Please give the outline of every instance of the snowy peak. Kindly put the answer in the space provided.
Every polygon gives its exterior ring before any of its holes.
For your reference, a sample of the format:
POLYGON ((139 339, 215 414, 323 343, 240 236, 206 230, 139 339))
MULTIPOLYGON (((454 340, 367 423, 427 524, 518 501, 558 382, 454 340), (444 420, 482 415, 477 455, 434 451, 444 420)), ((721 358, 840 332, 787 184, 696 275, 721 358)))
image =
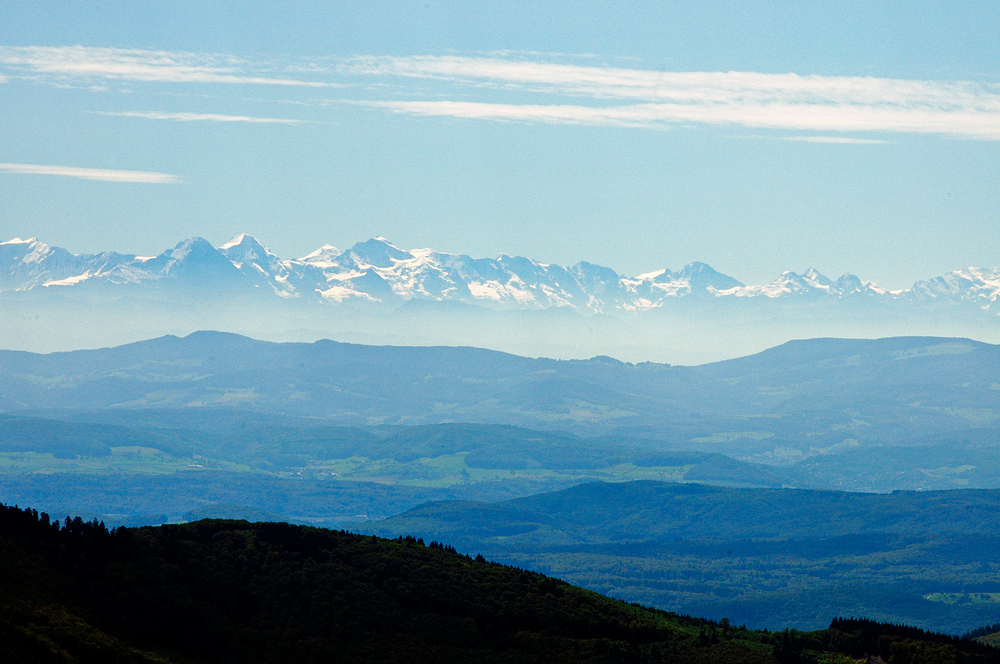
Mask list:
POLYGON ((6 242, 0 243, 0 254, 6 258, 18 257, 18 259, 26 263, 37 263, 42 261, 45 257, 51 253, 51 248, 47 245, 38 241, 33 237, 27 240, 23 240, 19 238, 15 238, 6 242))
MULTIPOLYGON (((815 280, 791 271, 786 271, 779 276, 772 284, 775 288, 775 292, 784 292, 789 294, 804 295, 815 295, 829 292, 829 288, 819 283, 815 280)), ((814 271, 817 276, 822 277, 819 273, 814 271)))
POLYGON ((672 302, 691 298, 706 303, 722 298, 746 301, 799 300, 818 302, 854 298, 924 302, 941 300, 972 303, 984 311, 1000 306, 1000 269, 967 268, 917 283, 905 292, 889 292, 848 273, 833 282, 813 267, 800 274, 787 270, 771 283, 748 286, 700 261, 691 263, 674 273, 666 268, 627 278, 609 268, 583 261, 567 267, 504 254, 492 259, 436 252, 431 249, 404 250, 380 236, 355 244, 343 253, 329 243, 301 259, 283 260, 244 232, 217 248, 201 237, 188 239, 150 259, 113 253, 77 255, 31 238, 0 241, 0 291, 24 291, 46 286, 61 292, 102 283, 108 293, 119 287, 154 288, 183 287, 185 293, 226 294, 241 291, 309 302, 343 303, 349 301, 396 305, 410 300, 455 301, 502 309, 545 309, 562 307, 598 313, 633 312, 670 306, 672 302))
POLYGON ((923 300, 940 299, 977 302, 984 308, 990 308, 1000 297, 1000 268, 988 269, 971 267, 964 270, 956 270, 939 277, 925 281, 919 281, 908 291, 914 298, 923 300))
POLYGON ((237 236, 218 248, 221 253, 234 262, 280 262, 279 258, 250 235, 244 233, 237 236))
POLYGON ((229 249, 240 245, 249 240, 256 244, 255 239, 245 233, 242 233, 235 236, 230 240, 219 247, 219 250, 224 252, 229 249))
POLYGON ((622 278, 615 272, 609 268, 587 262, 578 262, 569 270, 583 289, 596 295, 605 295, 612 293, 619 295, 624 292, 624 284, 622 278))
POLYGON ((855 275, 851 274, 844 274, 834 283, 833 287, 836 293, 842 297, 846 297, 856 295, 881 296, 889 293, 884 289, 879 287, 873 283, 863 281, 855 275))
POLYGON ((402 250, 388 242, 385 238, 379 237, 355 244, 344 255, 358 267, 366 267, 389 268, 393 267, 395 261, 413 260, 414 256, 410 253, 402 250))
POLYGON ((709 293, 742 287, 742 283, 733 278, 718 272, 705 263, 699 262, 692 262, 680 270, 675 276, 679 279, 688 281, 692 293, 709 293))
POLYGON ((180 242, 172 248, 165 251, 144 264, 148 271, 157 270, 168 273, 175 269, 183 269, 183 266, 207 262, 219 264, 217 258, 221 258, 232 266, 205 238, 195 237, 180 242))
POLYGON ((814 268, 810 267, 802 276, 803 279, 813 287, 828 290, 834 286, 834 282, 827 278, 814 268))
POLYGON ((236 267, 242 271, 251 279, 268 281, 277 276, 284 276, 287 271, 281 259, 265 247, 250 235, 244 233, 234 238, 220 247, 218 251, 224 256, 236 267))
POLYGON ((40 287, 78 284, 95 275, 105 273, 134 258, 114 253, 105 253, 90 255, 77 255, 57 247, 50 247, 33 237, 26 240, 16 238, 0 244, 0 291, 14 291, 29 290, 40 287))
POLYGON ((166 251, 163 255, 168 256, 173 261, 177 262, 205 260, 213 260, 219 253, 208 241, 201 237, 195 237, 183 241, 179 243, 172 249, 166 251))
POLYGON ((38 242, 36 237, 32 237, 26 240, 16 237, 10 240, 0 242, 0 246, 7 246, 28 245, 28 246, 35 245, 47 246, 38 242))
POLYGON ((311 264, 320 267, 330 267, 334 265, 334 261, 341 253, 335 246, 328 244, 324 244, 323 246, 309 254, 299 259, 298 262, 311 264))
POLYGON ((629 290, 635 294, 635 309, 646 309, 661 306, 670 299, 690 297, 705 297, 718 296, 720 293, 742 287, 742 283, 733 278, 718 272, 705 263, 692 262, 677 272, 672 272, 668 269, 663 269, 641 275, 633 279, 624 281, 629 290))
POLYGON ((236 265, 204 238, 196 237, 183 241, 152 259, 140 263, 135 261, 127 273, 127 280, 136 283, 153 283, 191 288, 224 288, 228 290, 235 286, 249 286, 248 281, 236 265))
POLYGON ((784 272, 770 284, 753 285, 734 289, 725 293, 738 297, 766 297, 770 299, 788 297, 820 298, 825 297, 841 298, 856 294, 885 295, 886 291, 869 282, 863 282, 856 275, 844 274, 836 281, 832 281, 813 267, 801 274, 791 271, 784 272))

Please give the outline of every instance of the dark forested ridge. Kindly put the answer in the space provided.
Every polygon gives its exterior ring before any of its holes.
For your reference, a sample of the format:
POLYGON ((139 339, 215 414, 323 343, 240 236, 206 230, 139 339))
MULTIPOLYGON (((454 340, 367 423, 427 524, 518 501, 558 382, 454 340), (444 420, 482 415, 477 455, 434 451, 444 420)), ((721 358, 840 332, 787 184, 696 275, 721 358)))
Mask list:
POLYGON ((846 663, 870 656, 898 664, 1000 662, 1000 651, 973 641, 863 620, 841 620, 818 632, 753 632, 728 624, 670 614, 612 600, 545 576, 460 555, 448 546, 405 538, 391 540, 286 524, 219 521, 108 531, 101 523, 67 519, 62 525, 30 510, 0 506, 0 645, 8 661, 40 662, 339 662, 668 662, 846 663))

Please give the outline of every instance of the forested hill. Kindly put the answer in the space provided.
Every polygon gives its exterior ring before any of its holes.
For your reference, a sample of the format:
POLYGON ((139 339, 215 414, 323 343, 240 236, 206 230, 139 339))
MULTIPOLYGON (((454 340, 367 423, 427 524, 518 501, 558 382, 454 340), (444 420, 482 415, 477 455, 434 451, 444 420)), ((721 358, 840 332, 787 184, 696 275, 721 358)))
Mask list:
POLYGON ((885 494, 779 489, 736 489, 690 484, 638 481, 582 484, 567 489, 499 502, 451 501, 431 502, 384 521, 356 525, 360 530, 387 537, 406 534, 447 541, 460 550, 483 553, 493 559, 544 572, 609 595, 665 609, 719 619, 724 616, 752 627, 818 629, 838 615, 855 615, 960 634, 1000 619, 996 553, 1000 548, 1000 490, 901 491, 885 494))
MULTIPOLYGON (((964 339, 910 337, 872 340, 818 339, 790 342, 756 355, 697 367, 679 367, 645 362, 632 365, 603 356, 580 361, 528 358, 478 348, 365 346, 324 340, 313 343, 271 343, 219 332, 197 332, 183 338, 168 336, 111 348, 46 354, 0 351, 0 412, 68 414, 90 411, 185 410, 192 414, 210 408, 237 409, 349 426, 433 424, 447 422, 475 422, 561 430, 589 437, 629 431, 636 436, 665 436, 690 448, 691 439, 712 439, 712 433, 741 432, 774 439, 765 448, 796 446, 809 439, 805 452, 841 443, 846 439, 883 443, 1000 422, 995 385, 1000 368, 1000 347, 964 339)), ((743 442, 740 457, 754 452, 758 446, 743 442)), ((720 451, 717 438, 711 451, 720 451)))
POLYGON ((220 521, 109 531, 100 524, 73 520, 60 525, 33 511, 0 506, 0 649, 11 662, 249 662, 661 662, 849 662, 870 655, 891 662, 1000 662, 1000 651, 974 642, 903 627, 853 620, 837 620, 829 629, 816 632, 756 632, 622 603, 545 576, 462 556, 449 547, 405 538, 390 540, 285 524, 220 521))
POLYGON ((368 524, 374 533, 382 535, 410 532, 446 539, 466 548, 494 545, 531 550, 581 544, 597 544, 684 539, 717 539, 799 540, 890 533, 901 536, 928 535, 995 535, 1000 529, 1000 490, 895 491, 891 495, 790 489, 745 489, 642 480, 616 483, 596 482, 496 503, 465 501, 444 501, 428 503, 376 524, 368 524))

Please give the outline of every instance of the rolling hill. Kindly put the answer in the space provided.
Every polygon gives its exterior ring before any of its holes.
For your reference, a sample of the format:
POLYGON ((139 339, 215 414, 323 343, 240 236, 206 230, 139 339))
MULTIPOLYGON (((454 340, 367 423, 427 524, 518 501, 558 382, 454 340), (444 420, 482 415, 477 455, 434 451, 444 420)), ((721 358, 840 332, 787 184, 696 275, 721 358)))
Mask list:
POLYGON ((717 451, 742 449, 745 455, 778 447, 820 451, 848 440, 886 443, 935 433, 989 425, 1000 420, 1000 347, 968 340, 918 337, 869 340, 817 339, 789 343, 752 356, 691 368, 650 363, 630 364, 603 357, 581 360, 534 359, 475 348, 367 346, 330 342, 276 344, 223 333, 203 332, 180 338, 169 336, 114 348, 46 354, 0 351, 0 411, 67 414, 80 411, 231 408, 260 413, 322 419, 336 425, 409 425, 454 422, 505 424, 591 435, 615 433, 680 442, 689 447, 714 443, 717 451))

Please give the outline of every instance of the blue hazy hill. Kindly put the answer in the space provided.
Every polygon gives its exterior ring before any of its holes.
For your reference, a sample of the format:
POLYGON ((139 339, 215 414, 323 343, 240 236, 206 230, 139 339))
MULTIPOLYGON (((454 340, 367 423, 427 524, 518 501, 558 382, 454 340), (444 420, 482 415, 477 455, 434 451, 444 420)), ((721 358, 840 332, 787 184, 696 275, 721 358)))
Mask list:
POLYGON ((324 341, 313 343, 267 343, 232 334, 201 332, 182 338, 169 336, 113 348, 48 354, 0 351, 0 411, 52 411, 177 409, 222 406, 256 412, 312 417, 350 425, 476 422, 556 429, 587 435, 627 431, 637 436, 665 437, 663 431, 705 432, 765 430, 775 439, 807 427, 818 448, 851 439, 900 440, 933 433, 985 426, 1000 421, 996 376, 1000 375, 1000 347, 968 340, 920 337, 871 340, 816 339, 792 342, 752 356, 706 365, 684 367, 650 363, 630 364, 603 357, 581 360, 529 358, 476 348, 367 346, 324 341))

